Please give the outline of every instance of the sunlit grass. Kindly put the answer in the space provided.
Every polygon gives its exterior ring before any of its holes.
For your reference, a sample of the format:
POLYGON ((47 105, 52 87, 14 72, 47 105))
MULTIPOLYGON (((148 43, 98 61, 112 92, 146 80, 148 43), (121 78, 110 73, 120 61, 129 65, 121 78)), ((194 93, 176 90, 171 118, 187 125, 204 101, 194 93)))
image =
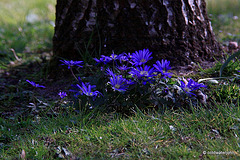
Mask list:
POLYGON ((0 3, 0 58, 1 56, 0 64, 7 64, 14 59, 13 55, 10 49, 14 49, 17 53, 30 53, 37 52, 50 51, 52 47, 52 38, 54 29, 55 13, 55 0, 36 0, 32 1, 22 0, 14 0, 10 1, 2 0, 0 3))
POLYGON ((31 14, 37 14, 35 15, 39 17, 39 20, 43 20, 43 19, 47 20, 51 20, 54 21, 55 17, 55 0, 36 0, 32 1, 22 0, 10 0, 12 1, 6 0, 1 0, 0 3, 0 21, 2 24, 9 25, 18 25, 25 22, 28 15, 29 16, 31 14))
POLYGON ((226 43, 229 41, 235 41, 240 42, 240 14, 239 10, 240 6, 240 0, 207 0, 207 4, 208 12, 210 16, 215 34, 216 34, 219 41, 222 42, 226 43))
POLYGON ((209 13, 214 14, 219 14, 228 13, 239 14, 240 0, 206 0, 207 4, 207 6, 209 13))

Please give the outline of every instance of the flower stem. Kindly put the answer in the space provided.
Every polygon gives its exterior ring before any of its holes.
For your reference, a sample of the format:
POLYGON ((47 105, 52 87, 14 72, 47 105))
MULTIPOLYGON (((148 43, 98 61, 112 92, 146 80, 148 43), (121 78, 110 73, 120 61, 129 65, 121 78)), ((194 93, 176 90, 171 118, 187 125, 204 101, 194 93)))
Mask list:
POLYGON ((73 72, 72 68, 70 68, 71 73, 76 80, 78 81, 78 80, 74 73, 73 72))

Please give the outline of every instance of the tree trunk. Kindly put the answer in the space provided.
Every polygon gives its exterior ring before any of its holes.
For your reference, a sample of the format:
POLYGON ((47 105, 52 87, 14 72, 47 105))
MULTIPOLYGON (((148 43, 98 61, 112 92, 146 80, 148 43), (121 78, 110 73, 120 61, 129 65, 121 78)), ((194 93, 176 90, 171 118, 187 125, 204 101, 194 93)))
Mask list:
POLYGON ((80 53, 88 50, 90 55, 98 53, 109 55, 114 51, 115 53, 126 52, 133 52, 141 49, 148 48, 157 59, 167 59, 171 61, 172 65, 185 65, 191 62, 199 62, 207 60, 211 60, 222 51, 219 44, 216 40, 207 13, 205 0, 57 0, 56 13, 56 22, 55 33, 53 39, 53 50, 55 56, 70 59, 81 59, 80 53))

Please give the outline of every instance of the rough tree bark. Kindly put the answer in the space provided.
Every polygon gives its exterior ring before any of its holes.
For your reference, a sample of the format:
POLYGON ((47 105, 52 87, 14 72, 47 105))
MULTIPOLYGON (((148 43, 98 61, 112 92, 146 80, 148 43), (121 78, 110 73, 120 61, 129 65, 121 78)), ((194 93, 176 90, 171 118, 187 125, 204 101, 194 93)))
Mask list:
POLYGON ((79 59, 79 50, 85 50, 91 36, 90 44, 88 47, 89 52, 98 52, 101 48, 101 54, 111 54, 113 50, 115 53, 122 52, 132 52, 140 49, 149 48, 153 53, 155 57, 159 59, 166 58, 174 65, 185 65, 191 62, 200 62, 206 60, 213 60, 213 57, 218 54, 221 50, 220 44, 216 41, 206 9, 206 4, 205 0, 57 0, 56 11, 56 22, 55 33, 53 39, 53 51, 56 56, 71 59, 79 59))

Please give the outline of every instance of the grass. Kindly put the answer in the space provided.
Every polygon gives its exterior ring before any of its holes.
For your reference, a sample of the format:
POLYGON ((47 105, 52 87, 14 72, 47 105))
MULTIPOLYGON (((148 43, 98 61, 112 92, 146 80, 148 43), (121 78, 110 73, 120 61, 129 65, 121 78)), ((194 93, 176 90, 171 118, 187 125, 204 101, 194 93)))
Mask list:
POLYGON ((0 15, 1 13, 0 22, 0 58, 1 56, 0 64, 4 66, 15 59, 11 50, 9 49, 14 49, 19 57, 25 57, 34 56, 36 52, 50 52, 52 45, 52 40, 54 25, 55 1, 53 0, 32 1, 20 0, 14 0, 10 2, 5 0, 0 1, 0 15))
POLYGON ((240 142, 238 138, 240 125, 239 121, 240 117, 240 113, 239 106, 232 107, 230 104, 220 104, 222 105, 215 104, 215 108, 207 109, 201 108, 190 113, 187 111, 166 111, 163 115, 157 112, 145 114, 138 112, 134 116, 123 118, 113 114, 104 115, 92 112, 87 115, 77 114, 79 115, 69 115, 54 117, 44 117, 37 119, 30 119, 19 121, 18 117, 10 123, 1 118, 2 130, 2 136, 6 142, 2 146, 2 151, 1 156, 6 159, 19 158, 20 153, 24 150, 28 159, 36 159, 65 156, 69 158, 92 159, 151 159, 197 159, 202 158, 217 159, 234 159, 240 154, 238 153, 240 142), (204 155, 203 151, 221 151, 229 152, 229 154, 217 155, 204 155), (64 152, 63 148, 68 150, 64 152), (62 150, 61 154, 58 149, 62 150))
POLYGON ((207 4, 208 10, 209 13, 217 15, 218 14, 227 14, 225 13, 239 14, 238 9, 239 11, 240 1, 238 0, 227 0, 229 1, 223 0, 206 0, 207 4))
MULTIPOLYGON (((0 4, 0 42, 0 67, 5 73, 1 73, 0 84, 0 159, 71 159, 239 159, 240 135, 239 76, 235 75, 240 68, 239 60, 232 61, 223 71, 224 79, 215 78, 219 84, 207 82, 208 87, 206 91, 209 98, 209 103, 190 110, 180 110, 182 109, 159 111, 151 111, 143 113, 137 109, 132 116, 124 116, 114 112, 106 114, 95 110, 88 112, 82 111, 78 114, 74 110, 74 105, 58 98, 57 94, 59 90, 66 90, 66 84, 71 84, 72 79, 65 79, 55 82, 48 79, 42 68, 51 49, 51 38, 53 33, 54 9, 54 0, 37 0, 33 1, 21 0, 10 1, 2 0, 0 4), (41 84, 52 86, 51 93, 37 89, 33 89, 26 83, 26 78, 41 84), (32 22, 26 20, 29 15, 37 15, 37 20, 32 22), (18 62, 10 50, 12 47, 22 61, 18 62), (28 105, 34 101, 34 105, 28 105), (208 154, 203 154, 205 150, 208 154)), ((208 0, 209 11, 212 15, 214 31, 220 41, 226 43, 231 40, 239 41, 240 18, 234 21, 233 16, 240 16, 238 12, 239 1, 208 0)), ((200 70, 198 74, 193 76, 201 78, 218 77, 221 65, 220 61, 213 68, 206 70, 200 70)))
POLYGON ((231 104, 224 104, 222 105, 215 104, 215 108, 207 109, 194 110, 190 113, 187 111, 166 111, 163 115, 157 112, 145 114, 138 112, 133 116, 125 118, 119 117, 116 113, 105 115, 92 112, 87 115, 77 114, 79 115, 69 115, 54 117, 43 117, 38 119, 27 119, 27 121, 20 121, 16 118, 10 123, 1 118, 2 128, 2 137, 5 137, 5 141, 12 142, 9 144, 6 142, 1 146, 3 151, 1 156, 8 159, 14 158, 18 158, 22 150, 24 150, 28 159, 36 159, 65 156, 69 158, 92 159, 121 159, 125 158, 132 159, 191 159, 207 158, 214 159, 217 157, 220 159, 233 159, 240 155, 238 153, 240 142, 238 138, 240 125, 239 121, 240 117, 240 113, 239 106, 232 107, 231 104), (222 151, 229 152, 229 155, 203 155, 203 151, 222 151), (63 150, 60 154, 58 149, 63 150), (68 151, 63 151, 64 147, 68 151), (14 148, 10 149, 13 145, 14 148))
POLYGON ((240 0, 228 0, 230 1, 224 0, 207 0, 208 11, 212 22, 214 31, 217 36, 219 41, 225 44, 230 41, 235 41, 240 42, 240 14, 239 10, 240 6, 240 0))

